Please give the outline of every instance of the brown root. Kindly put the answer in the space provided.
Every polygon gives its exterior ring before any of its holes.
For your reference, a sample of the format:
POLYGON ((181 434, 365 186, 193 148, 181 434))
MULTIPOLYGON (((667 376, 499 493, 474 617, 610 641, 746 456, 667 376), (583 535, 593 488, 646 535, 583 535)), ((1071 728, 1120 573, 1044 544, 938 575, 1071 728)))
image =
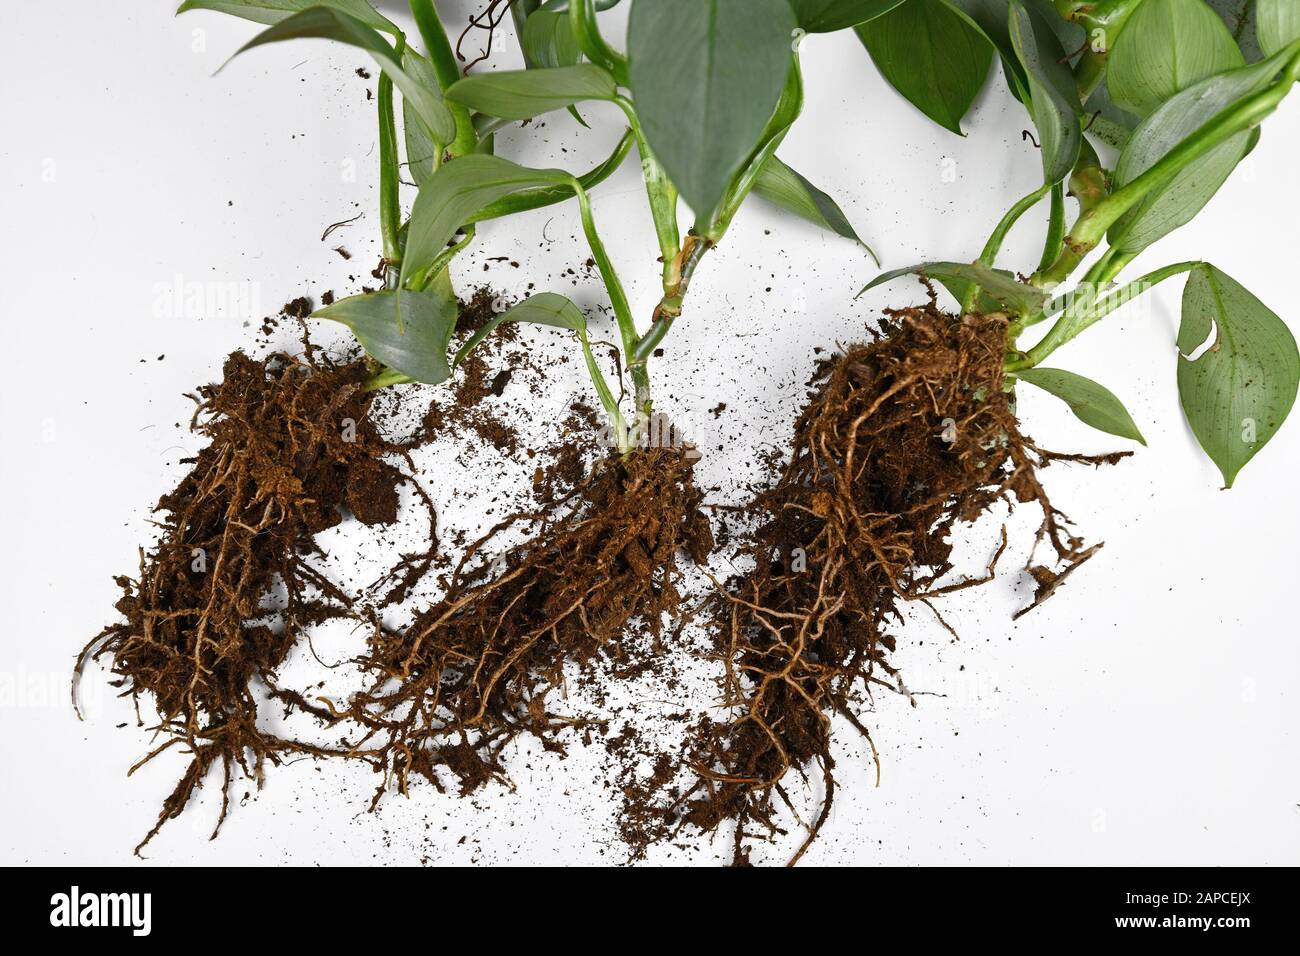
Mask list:
MULTIPOLYGON (((168 738, 134 767, 181 743, 189 750, 191 762, 136 852, 185 807, 213 765, 221 766, 223 794, 218 830, 228 810, 227 791, 236 771, 260 783, 266 762, 277 763, 287 754, 328 755, 329 751, 267 732, 258 726, 259 692, 293 707, 301 698, 276 688, 275 671, 308 628, 328 619, 354 615, 352 598, 311 566, 308 558, 318 553, 314 535, 341 522, 344 507, 366 525, 394 522, 403 472, 384 459, 406 452, 379 435, 369 417, 373 396, 362 388, 369 371, 363 362, 339 366, 277 354, 259 362, 237 351, 225 361, 223 382, 199 388, 192 429, 209 440, 177 487, 158 502, 163 534, 152 552, 141 551, 139 578, 117 577, 123 595, 115 606, 125 619, 104 629, 77 657, 78 676, 88 661, 107 655, 125 695, 150 697, 160 720, 153 729, 168 738), (267 607, 277 597, 282 611, 267 607)), ((433 519, 432 504, 420 494, 433 519)))
POLYGON ((677 827, 688 824, 707 832, 734 822, 734 863, 747 864, 750 841, 779 833, 777 800, 790 804, 783 784, 792 769, 807 778, 814 769, 824 788, 822 803, 791 863, 800 858, 828 817, 835 790, 830 717, 840 713, 871 741, 857 711, 878 687, 910 696, 889 660, 901 601, 922 601, 991 580, 1007 534, 984 576, 946 585, 937 583, 952 570, 950 534, 957 523, 973 521, 1001 502, 1039 505, 1043 518, 1038 534, 1066 568, 1061 574, 1035 569, 1042 597, 1099 547, 1085 548, 1043 490, 1037 471, 1060 457, 1099 465, 1122 456, 1055 456, 1041 450, 1021 434, 1003 377, 1006 319, 998 315, 951 317, 930 307, 888 313, 880 337, 823 363, 813 381, 817 389, 796 424, 792 459, 777 482, 753 504, 761 522, 752 549, 755 569, 728 582, 716 602, 716 651, 725 666, 722 703, 733 715, 728 721, 701 720, 687 745, 687 762, 694 779, 665 815, 677 827))
POLYGON ((547 697, 562 685, 565 662, 590 662, 597 654, 623 654, 619 639, 629 627, 640 626, 657 635, 664 617, 678 610, 677 553, 683 549, 702 562, 713 546, 708 523, 698 509, 701 495, 692 481, 692 462, 678 451, 652 449, 604 460, 572 492, 537 513, 513 515, 468 549, 442 599, 400 633, 375 632, 364 665, 374 676, 373 686, 353 699, 345 717, 368 729, 363 743, 379 754, 385 777, 374 797, 376 803, 392 782, 404 793, 413 773, 441 788, 440 770, 446 771, 464 794, 493 779, 509 781, 501 750, 522 733, 536 735, 547 749, 563 750, 558 733, 589 721, 555 712, 547 697), (506 530, 521 524, 534 527, 531 538, 494 556, 491 548, 506 530))

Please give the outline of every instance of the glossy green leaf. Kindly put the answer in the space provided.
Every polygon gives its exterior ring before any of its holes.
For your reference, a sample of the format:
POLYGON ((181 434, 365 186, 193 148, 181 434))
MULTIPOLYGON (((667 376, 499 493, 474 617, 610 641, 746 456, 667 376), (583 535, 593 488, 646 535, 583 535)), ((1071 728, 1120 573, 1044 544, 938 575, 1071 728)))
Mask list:
POLYGON ((383 16, 366 0, 187 0, 177 9, 177 14, 193 10, 212 10, 266 25, 273 25, 309 7, 330 7, 352 16, 372 28, 396 35, 399 31, 395 24, 383 16))
POLYGON ((719 205, 734 174, 752 154, 781 97, 792 62, 795 18, 787 0, 632 0, 628 30, 630 84, 649 147, 699 218, 708 219, 719 205))
POLYGON ((1201 0, 1143 0, 1130 17, 1116 39, 1110 53, 1106 80, 1110 97, 1116 105, 1139 116, 1145 116, 1176 93, 1209 76, 1244 65, 1242 54, 1222 20, 1201 0))
POLYGON ((533 188, 567 183, 572 178, 566 171, 555 169, 529 169, 492 155, 474 154, 458 158, 437 170, 420 189, 412 208, 401 276, 402 282, 429 268, 459 229, 471 220, 474 214, 503 196, 533 188))
MULTIPOLYGON (((1277 74, 1282 59, 1279 54, 1266 61, 1207 78, 1178 93, 1146 118, 1140 125, 1121 154, 1113 174, 1116 190, 1134 180, 1224 109, 1265 87, 1277 74)), ((1107 237, 1110 244, 1127 253, 1136 253, 1192 219, 1217 191, 1238 162, 1248 153, 1259 134, 1257 129, 1244 131, 1224 141, 1147 195, 1112 226, 1107 237)))
POLYGON ((845 238, 863 243, 834 199, 774 155, 763 164, 755 181, 754 192, 773 204, 810 222, 845 238))
MULTIPOLYGON (((434 160, 440 148, 433 141, 425 124, 421 122, 412 104, 403 98, 403 129, 406 148, 406 161, 412 179, 418 187, 432 174, 435 165, 434 160)), ((413 79, 423 85, 437 88, 437 79, 432 64, 409 48, 403 52, 403 67, 413 79)))
POLYGON ((580 64, 566 67, 485 73, 460 79, 446 91, 447 98, 485 114, 511 120, 526 119, 585 100, 608 100, 613 98, 617 91, 614 79, 606 70, 593 64, 580 64))
POLYGON ((897 91, 933 120, 952 132, 961 134, 960 122, 984 84, 992 58, 993 47, 965 18, 957 14, 942 0, 909 0, 889 12, 854 28, 882 74, 897 91))
POLYGON ((377 360, 417 381, 436 385, 451 377, 446 352, 458 316, 455 302, 433 293, 389 290, 345 298, 313 313, 311 317, 339 322, 349 327, 368 353, 377 360))
POLYGON ((543 325, 583 332, 587 327, 585 315, 573 302, 564 296, 552 293, 538 293, 495 316, 478 329, 458 350, 454 364, 459 365, 470 352, 499 326, 505 323, 518 322, 543 325))
POLYGON ((1111 392, 1099 383, 1069 371, 1036 367, 1015 372, 1016 377, 1037 387, 1061 399, 1081 421, 1103 432, 1147 444, 1123 403, 1111 392))
POLYGON ((1300 358, 1295 339, 1284 322, 1245 288, 1217 268, 1206 264, 1191 271, 1184 292, 1178 342, 1179 353, 1177 379, 1181 402, 1189 424, 1201 447, 1220 469, 1226 487, 1231 487, 1239 471, 1275 435, 1294 404, 1300 379, 1300 358))
POLYGON ((1027 78, 1012 41, 1009 26, 1009 0, 944 0, 947 6, 962 17, 988 40, 1001 57, 1012 93, 1020 100, 1026 99, 1027 78))
POLYGON ((575 38, 567 15, 546 10, 538 10, 528 17, 522 32, 521 45, 526 64, 533 69, 557 68, 576 65, 582 61, 582 53, 575 38))
POLYGON ((253 48, 274 42, 303 38, 331 39, 366 50, 390 77, 425 125, 434 141, 448 144, 455 138, 455 122, 442 100, 437 86, 428 87, 418 82, 398 64, 395 52, 374 29, 354 17, 332 8, 315 6, 282 20, 256 36, 236 52, 237 56, 253 48))
POLYGON ((905 0, 789 0, 800 28, 811 33, 824 33, 833 32, 860 24, 884 15, 901 4, 905 0))
POLYGON ((1255 12, 1256 16, 1256 31, 1259 44, 1264 55, 1271 55, 1281 50, 1291 43, 1300 38, 1300 3, 1295 0, 1256 0, 1255 12))
POLYGON ((1033 314, 1041 310, 1048 299, 1047 293, 1020 282, 1009 273, 975 264, 940 261, 924 263, 890 271, 877 276, 860 291, 858 295, 900 276, 912 274, 927 276, 948 284, 955 281, 961 283, 976 282, 989 297, 1014 313, 1022 315, 1033 314))
MULTIPOLYGON (((533 188, 497 199, 470 216, 466 223, 475 223, 544 207, 568 200, 576 194, 570 182, 560 184, 533 188)), ((625 160, 635 140, 630 128, 615 147, 610 156, 587 172, 576 177, 582 188, 589 191, 609 177, 625 160)))
POLYGON ((1082 140, 1082 132, 1078 115, 1081 109, 1072 72, 1064 62, 1065 54, 1056 36, 1040 15, 1033 12, 1016 0, 1011 0, 1009 21, 1011 41, 1026 75, 1029 109, 1038 133, 1045 182, 1054 183, 1065 179, 1077 160, 1082 140))

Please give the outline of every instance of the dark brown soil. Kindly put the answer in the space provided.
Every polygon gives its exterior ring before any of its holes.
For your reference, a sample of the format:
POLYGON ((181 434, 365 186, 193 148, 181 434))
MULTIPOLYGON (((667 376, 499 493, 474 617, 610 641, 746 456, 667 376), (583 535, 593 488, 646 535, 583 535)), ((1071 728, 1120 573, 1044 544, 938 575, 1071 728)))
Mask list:
POLYGON ((137 853, 169 819, 179 816, 212 765, 222 767, 223 804, 218 829, 227 812, 229 784, 237 771, 260 782, 266 762, 277 763, 287 754, 327 755, 330 751, 270 733, 257 725, 259 693, 293 705, 298 696, 277 688, 275 670, 311 624, 352 614, 352 598, 310 566, 316 534, 343 521, 345 509, 368 526, 395 521, 403 473, 385 459, 405 452, 379 435, 370 418, 372 395, 361 387, 369 372, 364 362, 336 365, 275 354, 260 362, 236 351, 226 360, 222 382, 199 389, 192 430, 209 439, 178 486, 159 500, 162 535, 152 552, 141 551, 139 578, 117 577, 123 595, 116 605, 124 620, 108 627, 84 648, 76 663, 79 674, 87 660, 108 656, 123 693, 151 699, 164 741, 131 771, 173 746, 185 746, 192 759, 137 853), (278 599, 284 610, 268 612, 267 603, 278 599))
POLYGON ((622 636, 635 625, 657 634, 663 617, 678 610, 677 563, 680 550, 703 562, 713 546, 707 522, 698 509, 701 495, 693 483, 691 461, 676 451, 654 449, 603 460, 571 493, 533 513, 512 516, 470 547, 457 568, 444 597, 400 633, 376 632, 363 665, 374 675, 374 685, 354 698, 344 718, 368 729, 363 745, 381 755, 375 762, 384 775, 374 801, 393 785, 404 793, 413 775, 424 777, 442 790, 445 775, 466 794, 491 779, 507 780, 502 749, 520 734, 534 734, 549 749, 564 749, 559 734, 588 722, 554 710, 549 696, 562 685, 565 662, 588 662, 602 654, 622 652, 622 636), (496 540, 509 529, 523 524, 535 528, 528 541, 493 554, 496 540))
POLYGON ((710 833, 726 823, 734 825, 734 863, 747 864, 752 841, 781 833, 777 804, 791 804, 786 788, 789 773, 820 776, 824 789, 821 808, 791 862, 798 860, 826 820, 836 789, 830 743, 831 715, 840 713, 870 741, 860 713, 875 689, 907 694, 890 662, 901 601, 922 601, 989 581, 1006 543, 1006 531, 985 576, 941 586, 951 569, 952 531, 1002 502, 1039 505, 1043 516, 1038 538, 1049 543, 1064 572, 1033 567, 1041 598, 1100 546, 1087 547, 1068 530, 1068 520, 1050 504, 1037 474, 1050 461, 1112 462, 1120 455, 1089 458, 1049 454, 1021 434, 1003 378, 1005 319, 999 316, 949 317, 930 307, 889 313, 876 340, 824 361, 812 381, 815 391, 796 424, 792 458, 777 481, 752 504, 760 523, 751 551, 756 567, 726 583, 714 606, 716 652, 725 665, 722 702, 734 715, 729 721, 699 720, 687 744, 688 781, 678 793, 664 787, 656 798, 644 789, 629 792, 624 834, 639 840, 664 840, 687 825, 710 833))

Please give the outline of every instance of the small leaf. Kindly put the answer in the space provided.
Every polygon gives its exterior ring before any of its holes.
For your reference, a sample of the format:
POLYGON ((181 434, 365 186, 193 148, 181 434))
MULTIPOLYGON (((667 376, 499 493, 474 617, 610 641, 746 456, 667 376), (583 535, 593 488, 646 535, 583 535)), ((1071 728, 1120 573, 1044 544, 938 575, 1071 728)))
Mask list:
POLYGON ((956 13, 942 0, 909 0, 891 11, 854 29, 879 70, 895 89, 935 122, 954 133, 961 134, 960 123, 984 84, 992 58, 992 46, 965 18, 956 13))
POLYGON ((237 51, 236 56, 261 45, 290 39, 307 38, 331 39, 368 51, 390 77, 425 125, 434 141, 449 144, 455 137, 455 122, 442 100, 437 87, 426 87, 404 71, 396 58, 396 53, 375 30, 356 18, 328 7, 315 6, 282 20, 256 36, 237 51))
POLYGON ((523 120, 585 100, 609 100, 615 96, 617 89, 613 76, 601 67, 591 64, 580 64, 574 66, 489 73, 467 77, 456 82, 446 92, 447 98, 483 113, 510 120, 523 120))
MULTIPOLYGON (((1263 89, 1276 75, 1282 65, 1281 53, 1262 63, 1235 69, 1200 81, 1183 90, 1150 114, 1140 125, 1121 154, 1114 172, 1115 190, 1133 181, 1213 118, 1243 98, 1263 89)), ((1258 136, 1258 130, 1246 130, 1226 140, 1191 163, 1169 181, 1155 188, 1111 226, 1107 238, 1111 245, 1126 253, 1136 253, 1191 220, 1211 199, 1240 160, 1249 152, 1258 136)))
POLYGON ((522 32, 521 45, 526 64, 530 69, 563 67, 576 65, 582 61, 582 53, 575 38, 567 15, 539 9, 528 17, 522 32))
POLYGON ((1201 0, 1144 0, 1130 17, 1116 39, 1109 55, 1106 86, 1115 105, 1144 117, 1179 91, 1209 76, 1244 65, 1242 54, 1222 20, 1201 0))
POLYGON ((773 155, 761 167, 754 186, 755 193, 777 206, 842 237, 861 243, 865 246, 833 198, 815 186, 800 174, 773 155))
POLYGON ((1293 0, 1256 0, 1256 31, 1260 47, 1265 55, 1272 55, 1282 50, 1289 44, 1300 38, 1300 4, 1293 0))
MULTIPOLYGON (((1018 281, 1009 273, 970 263, 938 261, 924 263, 890 271, 877 276, 859 292, 859 296, 871 289, 900 276, 914 274, 930 277, 947 284, 954 282, 966 283, 975 282, 994 301, 1020 315, 1030 315, 1041 311, 1048 298, 1046 293, 1018 281)), ((965 288, 959 284, 949 288, 965 288)))
POLYGON ((543 325, 577 331, 585 331, 587 326, 585 315, 573 302, 564 296, 552 293, 538 293, 489 320, 470 337, 458 351, 454 364, 458 366, 480 342, 501 324, 509 322, 520 322, 543 325))
POLYGON ((437 170, 420 189, 412 208, 401 273, 402 282, 428 268, 456 233, 475 213, 504 196, 532 188, 568 183, 572 179, 566 171, 555 169, 540 170, 525 168, 493 155, 473 154, 458 158, 437 170))
POLYGON ((800 28, 811 33, 829 33, 857 25, 884 15, 902 4, 905 0, 790 0, 800 28))
POLYGON ((1210 264, 1192 270, 1184 291, 1178 342, 1179 353, 1177 379, 1181 402, 1189 424, 1201 446, 1222 472, 1226 488, 1232 486, 1238 472, 1274 436, 1293 406, 1300 383, 1300 357, 1294 336, 1282 320, 1240 284, 1210 264), (1190 356, 1212 339, 1211 343, 1194 360, 1190 356))
MULTIPOLYGON (((435 158, 441 147, 434 143, 425 124, 421 121, 410 102, 403 98, 403 127, 407 164, 413 180, 418 187, 433 173, 435 158)), ((403 67, 414 80, 426 86, 437 88, 437 78, 430 63, 409 48, 403 52, 403 67)))
POLYGON ((433 293, 388 290, 345 298, 313 313, 312 317, 340 322, 350 328, 370 356, 419 382, 436 385, 451 377, 446 352, 458 316, 455 302, 433 293))
POLYGON ((723 198, 733 176, 752 154, 782 95, 793 58, 794 15, 787 0, 633 0, 628 25, 630 84, 650 149, 700 220, 711 217, 723 198))
MULTIPOLYGON (((506 216, 555 204, 572 198, 576 193, 568 181, 561 184, 531 188, 526 191, 505 196, 490 203, 471 215, 464 224, 470 224, 506 216)), ((576 177, 583 189, 589 191, 609 177, 625 160, 634 142, 634 133, 629 128, 607 158, 587 172, 576 177)))
POLYGON ((1025 72, 1029 99, 1027 105, 1038 131, 1045 182, 1054 183, 1063 180, 1071 171, 1078 157, 1082 141, 1082 132, 1079 120, 1080 105, 1072 72, 1064 61, 1066 56, 1056 36, 1040 15, 1029 10, 1016 0, 1012 0, 1010 8, 1010 33, 1013 46, 1025 72))
POLYGON ((395 35, 399 32, 397 26, 379 13, 365 0, 187 0, 177 9, 177 14, 200 9, 216 11, 266 25, 274 25, 294 14, 311 7, 331 7, 354 17, 369 27, 395 35))
POLYGON ((1133 440, 1145 445, 1145 440, 1127 410, 1115 395, 1097 382, 1065 370, 1042 368, 1031 368, 1016 372, 1015 376, 1063 400, 1080 420, 1094 428, 1112 435, 1133 440))

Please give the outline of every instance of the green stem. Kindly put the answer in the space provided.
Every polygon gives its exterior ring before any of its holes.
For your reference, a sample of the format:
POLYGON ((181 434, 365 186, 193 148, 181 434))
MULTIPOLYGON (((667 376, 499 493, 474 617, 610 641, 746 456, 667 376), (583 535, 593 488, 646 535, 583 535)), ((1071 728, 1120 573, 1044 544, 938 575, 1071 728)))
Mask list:
POLYGON ((368 391, 375 391, 392 385, 412 383, 414 380, 402 373, 390 368, 384 368, 365 382, 364 389, 368 391))
POLYGON ((712 240, 693 231, 688 236, 682 248, 674 257, 674 272, 677 280, 665 293, 655 308, 649 330, 635 345, 630 363, 633 369, 643 368, 671 327, 672 323, 682 312, 684 301, 697 266, 713 245, 712 240))
POLYGON ((1055 263, 1031 277, 1031 282, 1041 288, 1051 288, 1068 278, 1080 261, 1099 244, 1110 226, 1154 189, 1163 185, 1193 162, 1229 138, 1254 127, 1275 110, 1300 73, 1300 40, 1287 47, 1288 60, 1280 79, 1258 93, 1247 97, 1220 112, 1161 158, 1158 162, 1079 217, 1066 239, 1063 251, 1055 263))
POLYGON ((608 417, 617 437, 616 442, 620 454, 627 454, 630 449, 631 433, 618 405, 618 401, 613 394, 594 356, 586 330, 579 329, 578 334, 583 351, 586 366, 600 402, 608 417))
MULTIPOLYGON (((410 0, 409 5, 440 87, 443 92, 461 78, 460 73, 450 41, 431 0, 410 0)), ((468 108, 452 101, 443 101, 452 114, 456 127, 456 136, 451 144, 446 144, 448 153, 452 156, 465 155, 473 151, 478 141, 468 108)))
MULTIPOLYGON (((1039 343, 1018 359, 1006 365, 1009 372, 1038 365, 1057 349, 1118 308, 1167 278, 1186 272, 1201 265, 1201 261, 1185 261, 1153 271, 1127 284, 1101 301, 1089 301, 1090 291, 1081 306, 1068 308, 1039 343)), ((1095 286, 1084 284, 1080 287, 1091 291, 1095 286)))
MULTIPOLYGON (((635 353, 638 337, 630 305, 619 277, 596 228, 588 194, 577 179, 570 177, 570 184, 578 200, 583 230, 611 301, 622 342, 623 354, 629 357, 635 353)), ((644 364, 637 366, 629 363, 635 391, 638 411, 649 412, 650 390, 648 376, 644 364)))
POLYGON ((1063 246, 1065 233, 1065 191, 1063 181, 1052 184, 1051 193, 1049 223, 1044 243, 1044 248, 1038 269, 1047 268, 1057 258, 1063 246))
POLYGON ((669 273, 680 244, 680 233, 677 213, 678 191, 654 156, 644 136, 643 130, 633 104, 620 94, 614 101, 626 115, 641 158, 643 176, 663 265, 663 279, 666 290, 674 279, 669 273))
POLYGON ((1022 216, 1037 204, 1052 187, 1052 183, 1046 183, 1034 191, 1017 201, 1000 220, 985 245, 978 261, 981 265, 992 267, 1009 231, 1022 216))
POLYGON ((569 4, 569 18, 572 31, 579 48, 594 63, 605 68, 612 74, 619 85, 626 87, 629 83, 628 63, 626 57, 616 51, 605 41, 598 28, 593 0, 572 0, 569 4))
POLYGON ((1056 8, 1062 18, 1078 24, 1084 29, 1088 44, 1075 66, 1074 73, 1081 103, 1086 102, 1104 78, 1110 49, 1119 33, 1141 0, 1056 0, 1056 8), (1105 43, 1101 50, 1093 47, 1099 38, 1105 43))
MULTIPOLYGON (((401 257, 399 234, 401 223, 399 191, 400 159, 398 155, 394 105, 393 82, 387 73, 381 73, 377 87, 380 163, 380 223, 384 258, 387 273, 400 265, 401 257)), ((404 48, 404 38, 399 34, 396 41, 396 51, 399 58, 404 48)))

